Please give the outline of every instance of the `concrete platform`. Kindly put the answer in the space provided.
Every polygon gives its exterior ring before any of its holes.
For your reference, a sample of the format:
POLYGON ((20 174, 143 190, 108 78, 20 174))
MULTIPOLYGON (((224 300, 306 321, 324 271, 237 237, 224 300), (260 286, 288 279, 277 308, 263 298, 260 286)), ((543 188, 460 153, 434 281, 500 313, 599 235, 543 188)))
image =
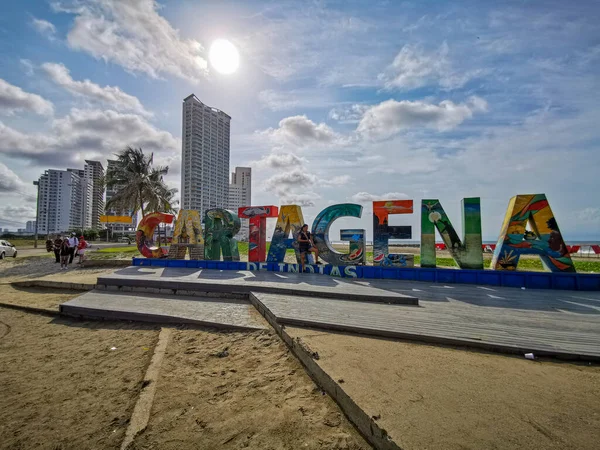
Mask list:
POLYGON ((130 320, 164 323, 187 323, 219 328, 249 330, 257 330, 264 329, 268 326, 249 301, 233 299, 220 299, 200 297, 189 297, 126 293, 116 293, 108 291, 91 291, 60 305, 60 312, 68 315, 109 319, 130 320))
POLYGON ((140 289, 146 292, 163 292, 178 293, 175 291, 200 292, 209 293, 218 292, 247 295, 252 292, 274 293, 284 295, 314 296, 322 298, 341 299, 349 301, 371 302, 411 305, 418 305, 418 298, 413 294, 395 292, 389 289, 382 289, 373 285, 357 283, 347 279, 342 279, 313 274, 238 271, 184 268, 130 267, 115 271, 112 275, 98 277, 97 285, 98 289, 120 289, 127 288, 140 289))
POLYGON ((422 300, 419 307, 396 307, 380 304, 370 304, 303 297, 288 298, 282 295, 256 293, 250 298, 261 313, 271 313, 279 324, 316 328, 384 337, 416 340, 426 342, 475 347, 496 351, 522 354, 532 352, 540 356, 544 355, 570 359, 600 360, 600 308, 596 313, 586 314, 570 311, 542 311, 538 309, 520 309, 517 303, 514 308, 493 306, 477 305, 471 295, 468 303, 462 302, 459 295, 448 296, 446 303, 422 300))

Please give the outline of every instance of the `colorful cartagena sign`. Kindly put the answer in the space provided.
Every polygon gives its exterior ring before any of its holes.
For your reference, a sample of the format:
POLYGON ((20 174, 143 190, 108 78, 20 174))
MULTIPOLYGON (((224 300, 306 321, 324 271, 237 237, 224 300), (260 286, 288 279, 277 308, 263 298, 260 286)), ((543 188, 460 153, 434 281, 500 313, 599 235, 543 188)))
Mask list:
MULTIPOLYGON (((234 262, 240 260, 237 241, 234 237, 240 229, 240 219, 249 219, 249 267, 270 263, 283 264, 287 250, 294 251, 298 263, 300 258, 296 237, 304 222, 302 208, 296 204, 280 206, 243 206, 236 213, 225 209, 213 209, 206 211, 203 221, 205 225, 203 232, 198 211, 180 211, 175 223, 173 240, 169 248, 158 247, 153 240, 155 228, 160 223, 172 223, 176 216, 163 213, 152 213, 145 216, 139 224, 136 241, 140 253, 148 258, 184 259, 189 250, 190 259, 221 260, 234 262), (276 219, 275 229, 267 253, 266 236, 268 218, 276 219)), ((494 250, 491 269, 501 271, 516 271, 521 255, 538 255, 549 272, 575 272, 574 265, 546 196, 542 194, 516 195, 510 200, 499 238, 494 250)), ((438 199, 421 199, 421 268, 436 268, 436 249, 442 247, 447 249, 460 269, 483 270, 483 261, 480 198, 464 198, 462 202, 462 222, 463 236, 459 235, 438 199), (435 243, 436 230, 443 241, 443 245, 435 243)), ((342 253, 334 249, 330 241, 329 230, 335 220, 342 217, 362 218, 363 207, 357 204, 347 203, 329 206, 319 213, 313 222, 311 231, 321 259, 333 267, 344 266, 348 276, 352 276, 353 266, 366 265, 366 231, 359 228, 341 230, 341 240, 349 241, 349 253, 342 253)), ((373 266, 409 268, 414 266, 414 255, 389 252, 389 239, 412 239, 412 226, 389 226, 390 215, 414 214, 413 200, 385 200, 373 202, 373 266)))

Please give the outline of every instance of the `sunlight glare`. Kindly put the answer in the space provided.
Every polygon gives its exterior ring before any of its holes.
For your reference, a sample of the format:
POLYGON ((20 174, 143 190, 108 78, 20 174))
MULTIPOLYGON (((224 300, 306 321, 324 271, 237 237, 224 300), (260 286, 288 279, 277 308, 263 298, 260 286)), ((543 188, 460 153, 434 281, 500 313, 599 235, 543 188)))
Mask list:
POLYGON ((236 71, 239 65, 239 53, 235 46, 229 41, 225 39, 217 39, 212 44, 210 48, 209 55, 210 62, 216 71, 222 74, 230 74, 236 71))

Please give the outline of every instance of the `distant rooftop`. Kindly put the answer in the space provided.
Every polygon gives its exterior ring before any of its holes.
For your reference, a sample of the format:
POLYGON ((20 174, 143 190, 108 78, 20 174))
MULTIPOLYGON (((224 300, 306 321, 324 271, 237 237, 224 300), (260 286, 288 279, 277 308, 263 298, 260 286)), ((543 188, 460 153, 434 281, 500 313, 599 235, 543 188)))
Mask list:
POLYGON ((182 100, 185 102, 191 99, 195 100, 201 104, 206 106, 208 107, 215 112, 220 113, 226 116, 231 120, 231 116, 230 116, 226 113, 223 111, 213 107, 211 107, 205 104, 196 96, 192 93, 187 97, 182 100))

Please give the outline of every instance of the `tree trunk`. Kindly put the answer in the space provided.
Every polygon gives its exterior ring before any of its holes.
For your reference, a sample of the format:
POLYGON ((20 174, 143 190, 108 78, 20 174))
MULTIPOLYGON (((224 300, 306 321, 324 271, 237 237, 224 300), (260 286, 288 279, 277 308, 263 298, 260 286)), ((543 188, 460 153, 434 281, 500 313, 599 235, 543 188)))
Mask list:
POLYGON ((140 187, 139 191, 140 199, 140 204, 142 216, 142 220, 145 214, 144 213, 143 201, 142 192, 141 188, 140 187))

